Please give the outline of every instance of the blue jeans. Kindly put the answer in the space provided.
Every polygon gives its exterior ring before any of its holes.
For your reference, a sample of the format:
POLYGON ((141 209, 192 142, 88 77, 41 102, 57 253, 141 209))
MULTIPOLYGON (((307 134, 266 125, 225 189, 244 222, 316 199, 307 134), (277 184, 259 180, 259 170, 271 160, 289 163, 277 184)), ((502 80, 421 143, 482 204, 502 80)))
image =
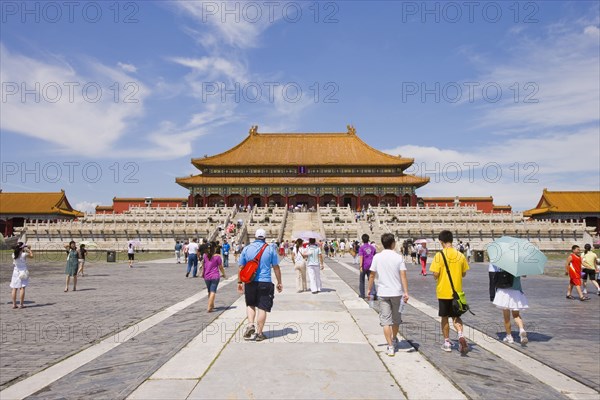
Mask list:
MULTIPOLYGON (((362 269, 360 272, 359 283, 359 289, 360 297, 363 298, 365 297, 365 284, 367 281, 367 286, 368 284, 368 280, 370 276, 371 272, 370 270, 363 271, 362 269)), ((374 283, 371 294, 372 293, 375 297, 376 295, 376 287, 374 283)))
POLYGON ((197 276, 198 262, 198 258, 196 254, 190 254, 189 253, 188 258, 187 274, 189 274, 193 265, 193 276, 197 276))
POLYGON ((217 289, 220 279, 212 280, 206 280, 205 278, 205 282, 208 292, 216 293, 217 291, 217 289))
POLYGON ((229 267, 229 254, 225 255, 223 255, 223 265, 225 268, 229 267))

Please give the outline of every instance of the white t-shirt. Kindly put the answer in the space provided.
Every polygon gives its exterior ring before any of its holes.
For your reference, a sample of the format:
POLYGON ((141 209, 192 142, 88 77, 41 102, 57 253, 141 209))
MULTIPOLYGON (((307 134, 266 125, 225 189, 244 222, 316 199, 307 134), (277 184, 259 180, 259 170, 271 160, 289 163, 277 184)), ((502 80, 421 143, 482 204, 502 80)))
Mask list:
POLYGON ((298 252, 295 245, 293 252, 294 250, 295 260, 294 258, 295 263, 300 263, 304 262, 303 254, 304 256, 306 253, 305 249, 301 247, 298 252))
POLYGON ((188 246, 188 254, 197 254, 198 252, 199 247, 198 243, 194 242, 190 242, 188 246))
POLYGON ((346 246, 345 247, 345 242, 340 242, 340 250, 344 251, 346 246))
POLYGON ((28 254, 24 248, 19 255, 17 259, 14 259, 14 252, 11 256, 13 257, 13 264, 16 268, 20 270, 24 270, 27 269, 27 264, 26 259, 28 255, 28 254))
POLYGON ((400 271, 406 271, 406 267, 402 256, 394 251, 389 249, 386 249, 381 252, 376 254, 373 259, 370 270, 376 272, 378 280, 377 289, 377 295, 383 297, 395 297, 404 295, 400 277, 400 271))
POLYGON ((495 264, 490 263, 488 268, 488 272, 498 272, 499 270, 499 268, 494 265, 495 264))
POLYGON ((319 256, 321 252, 320 248, 317 246, 309 245, 307 249, 306 248, 306 253, 308 257, 307 265, 312 266, 316 266, 320 265, 320 261, 319 256))

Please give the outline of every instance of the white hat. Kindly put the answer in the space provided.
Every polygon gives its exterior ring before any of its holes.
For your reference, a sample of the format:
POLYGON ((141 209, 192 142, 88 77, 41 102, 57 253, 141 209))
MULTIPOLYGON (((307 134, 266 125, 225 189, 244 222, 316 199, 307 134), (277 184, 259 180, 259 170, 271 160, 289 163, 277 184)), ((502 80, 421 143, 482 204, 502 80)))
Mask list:
POLYGON ((266 233, 264 229, 258 229, 255 233, 255 238, 260 239, 265 239, 266 235, 266 233))

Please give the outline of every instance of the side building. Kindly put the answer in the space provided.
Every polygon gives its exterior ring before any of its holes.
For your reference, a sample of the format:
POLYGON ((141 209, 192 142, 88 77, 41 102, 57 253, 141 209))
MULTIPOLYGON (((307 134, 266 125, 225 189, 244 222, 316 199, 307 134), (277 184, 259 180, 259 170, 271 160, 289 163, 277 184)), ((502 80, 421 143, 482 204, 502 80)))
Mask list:
POLYGON ((595 227, 596 235, 600 235, 600 191, 550 191, 545 188, 539 201, 535 208, 528 210, 523 213, 524 217, 541 220, 562 221, 568 221, 585 222, 587 227, 595 227))
POLYGON ((416 189, 428 183, 429 179, 403 173, 413 164, 414 159, 390 155, 374 149, 361 140, 351 125, 345 133, 258 133, 258 127, 253 125, 247 138, 235 147, 221 154, 192 159, 192 164, 199 170, 200 174, 175 179, 177 183, 189 190, 188 206, 248 205, 263 206, 271 205, 286 206, 305 205, 309 207, 332 205, 349 206, 356 209, 383 204, 393 206, 417 206, 416 189))
POLYGON ((36 193, 12 192, 2 192, 0 189, 0 231, 4 237, 12 236, 15 228, 19 228, 24 226, 25 222, 32 221, 51 221, 72 220, 85 216, 82 212, 75 210, 70 204, 67 198, 64 190, 57 192, 36 193))

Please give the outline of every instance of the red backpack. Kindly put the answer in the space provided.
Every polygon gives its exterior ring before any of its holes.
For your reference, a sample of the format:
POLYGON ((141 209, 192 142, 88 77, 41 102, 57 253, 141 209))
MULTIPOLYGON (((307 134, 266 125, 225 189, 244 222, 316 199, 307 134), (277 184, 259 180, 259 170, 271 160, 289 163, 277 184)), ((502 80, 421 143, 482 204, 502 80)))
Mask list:
POLYGON ((244 283, 249 283, 253 281, 256 275, 262 255, 268 246, 269 245, 265 243, 255 258, 249 261, 240 269, 239 276, 240 281, 244 283))

